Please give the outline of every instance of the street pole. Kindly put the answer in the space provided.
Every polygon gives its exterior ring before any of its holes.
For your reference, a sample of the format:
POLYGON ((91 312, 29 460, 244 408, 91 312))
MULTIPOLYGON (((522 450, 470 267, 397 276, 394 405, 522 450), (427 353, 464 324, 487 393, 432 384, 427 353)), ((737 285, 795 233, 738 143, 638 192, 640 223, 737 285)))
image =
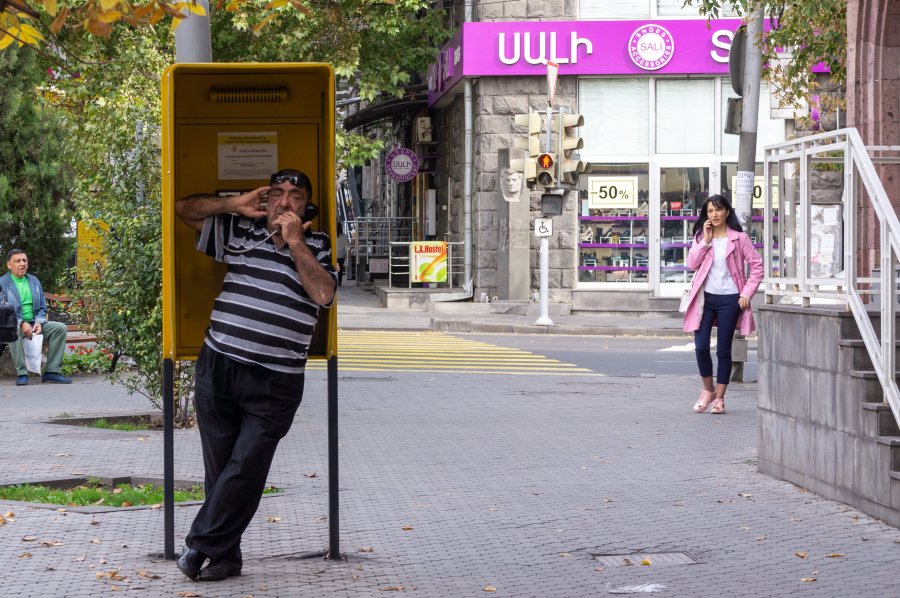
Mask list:
POLYGON ((536 325, 553 325, 553 321, 549 318, 548 294, 549 278, 549 236, 542 236, 540 239, 539 258, 540 266, 540 287, 539 291, 540 297, 540 314, 538 318, 535 322, 536 325))
POLYGON ((209 0, 196 0, 196 4, 202 6, 207 15, 201 16, 190 12, 189 8, 184 9, 186 15, 182 22, 175 30, 176 56, 176 62, 203 63, 212 62, 209 8, 209 0))
MULTIPOLYGON (((744 231, 749 231, 752 221, 752 198, 756 167, 756 156, 760 85, 762 73, 762 57, 760 47, 765 12, 759 5, 751 14, 747 27, 747 40, 744 46, 744 64, 742 84, 742 110, 737 173, 733 208, 744 231)), ((748 349, 748 343, 745 337, 739 336, 734 339, 733 350, 734 356, 744 356, 733 363, 730 381, 744 382, 744 365, 748 349)))
POLYGON ((737 217, 745 231, 750 230, 752 211, 752 198, 755 174, 760 85, 762 73, 762 57, 759 45, 763 31, 764 12, 761 7, 753 11, 747 26, 747 42, 745 46, 745 54, 742 89, 743 104, 742 109, 736 186, 734 207, 737 217))

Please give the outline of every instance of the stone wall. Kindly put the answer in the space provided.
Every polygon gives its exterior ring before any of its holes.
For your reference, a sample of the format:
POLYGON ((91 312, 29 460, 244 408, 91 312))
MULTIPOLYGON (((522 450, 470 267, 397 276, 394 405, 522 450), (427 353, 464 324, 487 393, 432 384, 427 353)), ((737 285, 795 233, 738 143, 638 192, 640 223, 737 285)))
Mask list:
POLYGON ((860 345, 858 329, 852 315, 846 311, 771 305, 759 307, 758 467, 760 472, 799 485, 827 498, 844 502, 900 527, 900 481, 891 478, 892 459, 896 459, 889 441, 879 441, 878 434, 896 434, 896 424, 889 431, 892 415, 881 406, 882 398, 877 380, 851 371, 867 369, 865 349, 860 345))

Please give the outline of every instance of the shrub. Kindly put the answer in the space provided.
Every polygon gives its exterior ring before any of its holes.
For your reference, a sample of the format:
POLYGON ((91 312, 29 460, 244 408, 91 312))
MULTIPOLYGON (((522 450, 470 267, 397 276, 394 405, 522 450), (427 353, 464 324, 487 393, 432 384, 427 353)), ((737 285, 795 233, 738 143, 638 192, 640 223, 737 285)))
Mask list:
POLYGON ((111 352, 104 348, 96 348, 81 346, 69 345, 69 351, 64 355, 62 367, 62 374, 66 376, 79 373, 94 374, 108 373, 111 369, 113 356, 111 352))

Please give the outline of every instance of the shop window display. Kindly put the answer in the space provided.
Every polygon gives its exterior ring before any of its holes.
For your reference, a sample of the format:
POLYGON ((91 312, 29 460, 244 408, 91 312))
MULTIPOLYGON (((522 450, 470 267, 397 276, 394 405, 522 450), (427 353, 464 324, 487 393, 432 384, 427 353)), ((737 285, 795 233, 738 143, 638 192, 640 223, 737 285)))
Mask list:
POLYGON ((617 165, 594 165, 590 174, 580 176, 581 187, 579 191, 580 212, 579 221, 579 262, 578 269, 580 282, 607 282, 644 283, 648 282, 649 262, 649 183, 648 168, 646 164, 623 164, 617 165))

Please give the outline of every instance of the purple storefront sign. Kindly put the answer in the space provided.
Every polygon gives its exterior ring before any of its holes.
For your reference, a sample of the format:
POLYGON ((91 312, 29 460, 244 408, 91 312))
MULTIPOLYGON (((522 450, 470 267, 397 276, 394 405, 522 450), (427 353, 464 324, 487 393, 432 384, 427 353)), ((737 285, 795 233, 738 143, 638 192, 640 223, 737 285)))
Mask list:
MULTIPOLYGON (((695 20, 673 20, 659 19, 651 21, 626 20, 622 21, 481 22, 465 23, 450 42, 442 48, 429 89, 429 104, 434 104, 463 77, 546 75, 545 59, 559 64, 559 76, 573 75, 728 74, 728 58, 733 33, 741 24, 741 19, 695 20)), ((827 70, 820 64, 814 71, 823 72, 827 70)))

